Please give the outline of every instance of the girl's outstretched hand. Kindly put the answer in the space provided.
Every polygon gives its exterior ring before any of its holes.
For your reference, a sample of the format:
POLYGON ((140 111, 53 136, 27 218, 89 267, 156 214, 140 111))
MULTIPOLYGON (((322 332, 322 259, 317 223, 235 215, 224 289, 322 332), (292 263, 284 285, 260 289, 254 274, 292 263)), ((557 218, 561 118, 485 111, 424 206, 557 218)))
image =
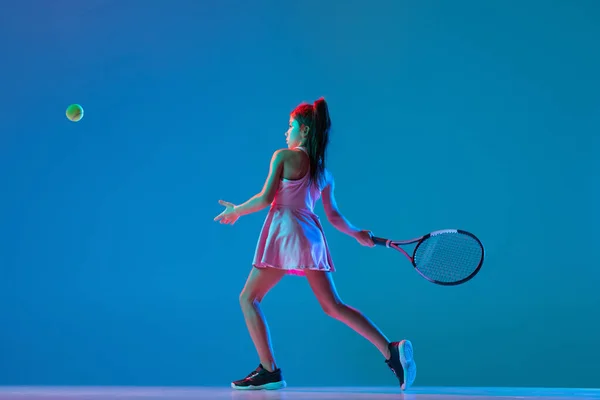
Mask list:
POLYGON ((239 219, 240 215, 236 213, 234 204, 223 200, 219 200, 219 204, 225 207, 225 210, 214 218, 214 221, 218 221, 222 224, 230 224, 232 225, 239 219))
POLYGON ((371 231, 366 230, 362 230, 356 233, 355 232, 354 237, 361 245, 369 247, 374 247, 375 245, 373 239, 373 235, 371 231))

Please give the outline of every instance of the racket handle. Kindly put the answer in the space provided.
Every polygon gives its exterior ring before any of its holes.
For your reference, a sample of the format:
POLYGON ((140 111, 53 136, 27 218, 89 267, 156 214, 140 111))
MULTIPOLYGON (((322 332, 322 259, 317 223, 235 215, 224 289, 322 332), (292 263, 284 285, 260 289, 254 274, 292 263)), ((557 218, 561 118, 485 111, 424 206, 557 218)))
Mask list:
POLYGON ((386 246, 387 248, 388 244, 388 239, 377 237, 373 236, 375 237, 372 237, 373 240, 375 245, 386 246))

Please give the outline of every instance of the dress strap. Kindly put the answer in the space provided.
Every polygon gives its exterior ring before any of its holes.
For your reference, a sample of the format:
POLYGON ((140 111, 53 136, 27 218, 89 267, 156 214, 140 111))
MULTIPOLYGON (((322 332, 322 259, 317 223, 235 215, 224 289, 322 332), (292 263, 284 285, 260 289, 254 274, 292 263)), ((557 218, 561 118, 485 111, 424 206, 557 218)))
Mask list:
POLYGON ((308 154, 306 149, 304 147, 300 146, 296 147, 296 149, 300 149, 301 150, 307 154, 308 154))

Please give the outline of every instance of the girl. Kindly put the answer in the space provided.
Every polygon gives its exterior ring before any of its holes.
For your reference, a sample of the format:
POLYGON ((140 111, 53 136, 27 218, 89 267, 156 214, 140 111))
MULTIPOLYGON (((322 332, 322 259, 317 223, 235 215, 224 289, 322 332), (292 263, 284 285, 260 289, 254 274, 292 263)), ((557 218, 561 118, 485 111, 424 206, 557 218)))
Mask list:
POLYGON ((260 308, 260 302, 269 291, 286 274, 306 276, 309 284, 326 314, 344 323, 371 342, 384 356, 387 364, 399 380, 402 391, 406 390, 414 381, 416 372, 411 341, 392 342, 362 313, 342 302, 336 290, 332 275, 335 270, 319 218, 313 211, 316 202, 321 196, 327 218, 334 227, 356 239, 363 246, 374 247, 371 231, 357 229, 341 214, 334 197, 334 178, 325 167, 325 154, 328 143, 331 123, 327 103, 321 98, 312 105, 304 103, 297 106, 291 114, 286 135, 287 149, 277 150, 272 157, 268 176, 261 192, 242 204, 236 205, 222 200, 218 201, 226 209, 214 219, 226 224, 234 224, 241 216, 256 212, 270 206, 257 245, 252 269, 240 296, 240 302, 246 324, 260 359, 259 367, 243 379, 231 383, 234 389, 279 389, 287 386, 275 361, 268 327, 260 308))

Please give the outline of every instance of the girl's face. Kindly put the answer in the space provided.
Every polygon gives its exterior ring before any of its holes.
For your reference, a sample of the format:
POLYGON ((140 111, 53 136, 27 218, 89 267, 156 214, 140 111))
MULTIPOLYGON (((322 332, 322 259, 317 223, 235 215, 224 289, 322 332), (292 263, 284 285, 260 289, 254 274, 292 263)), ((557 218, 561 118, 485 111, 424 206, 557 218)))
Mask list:
POLYGON ((306 136, 308 132, 308 128, 304 125, 300 125, 300 123, 294 118, 290 117, 289 127, 285 134, 286 136, 286 141, 289 149, 295 148, 302 145, 306 136))

